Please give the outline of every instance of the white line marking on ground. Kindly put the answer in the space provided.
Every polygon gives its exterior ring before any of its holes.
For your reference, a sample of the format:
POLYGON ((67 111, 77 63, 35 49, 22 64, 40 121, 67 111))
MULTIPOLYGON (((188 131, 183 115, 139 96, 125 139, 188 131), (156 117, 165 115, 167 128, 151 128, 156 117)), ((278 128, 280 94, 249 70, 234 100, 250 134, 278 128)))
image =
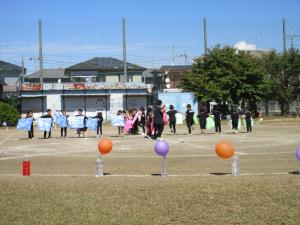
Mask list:
POLYGON ((6 138, 3 138, 5 139, 1 141, 0 144, 1 145, 5 143, 12 135, 13 134, 9 134, 6 138))
MULTIPOLYGON (((41 154, 25 154, 30 158, 35 157, 50 156, 54 156, 63 154, 72 153, 83 153, 89 152, 91 151, 86 151, 86 150, 84 151, 65 151, 49 153, 41 154)), ((20 156, 6 157, 1 158, 0 156, 0 161, 3 160, 16 159, 20 158, 24 158, 26 156, 24 155, 18 155, 20 156)))
MULTIPOLYGON (((81 174, 41 174, 35 173, 37 174, 32 174, 29 176, 44 177, 95 177, 95 175, 81 174)), ((105 175, 102 177, 155 177, 154 175, 148 174, 113 174, 109 175, 105 175)), ((218 176, 218 175, 207 173, 209 174, 204 173, 202 174, 170 174, 166 177, 192 177, 211 176, 218 176)), ((280 172, 268 173, 264 173, 260 172, 262 173, 247 173, 239 174, 239 176, 253 176, 272 175, 291 175, 287 172, 280 172)), ((22 176, 22 174, 0 174, 0 176, 22 176)), ((229 173, 221 176, 231 176, 231 174, 229 173)), ((158 177, 160 177, 159 174, 158 177)))
MULTIPOLYGON (((83 156, 81 155, 72 155, 73 152, 74 153, 92 153, 89 151, 71 151, 65 152, 61 151, 63 152, 57 152, 41 154, 28 154, 26 155, 30 158, 36 157, 51 156, 55 156, 64 154, 71 153, 70 157, 71 156, 76 157, 74 156, 81 157, 83 156)), ((160 156, 152 155, 108 155, 104 157, 107 158, 157 158, 160 156)), ((237 155, 243 156, 250 155, 263 155, 282 154, 287 154, 294 153, 294 151, 290 151, 288 152, 275 152, 247 153, 237 152, 236 151, 237 155)), ((202 155, 195 154, 191 155, 171 155, 166 158, 185 158, 204 157, 216 157, 216 155, 215 154, 209 155, 202 155)), ((2 160, 6 160, 23 158, 26 156, 24 155, 18 155, 16 156, 4 157, 0 157, 0 161, 2 160)))

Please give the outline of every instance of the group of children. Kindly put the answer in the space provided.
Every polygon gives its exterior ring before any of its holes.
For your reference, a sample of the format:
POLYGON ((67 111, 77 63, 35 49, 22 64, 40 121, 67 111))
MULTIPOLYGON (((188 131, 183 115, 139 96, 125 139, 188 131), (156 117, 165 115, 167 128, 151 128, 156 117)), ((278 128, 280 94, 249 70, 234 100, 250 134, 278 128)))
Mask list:
MULTIPOLYGON (((134 108, 127 111, 128 112, 120 110, 117 115, 118 116, 122 115, 124 119, 124 127, 118 125, 118 134, 120 135, 125 132, 125 133, 134 135, 139 133, 139 128, 141 129, 145 137, 155 139, 160 139, 164 129, 164 126, 168 121, 166 114, 166 106, 162 104, 162 103, 159 99, 155 107, 148 107, 146 112, 144 107, 140 107, 139 109, 134 108)), ((172 121, 169 125, 174 127, 174 132, 176 132, 176 121, 175 114, 178 112, 173 109, 171 110, 174 111, 168 118, 174 118, 170 120, 172 121)))
MULTIPOLYGON (((135 109, 129 110, 127 114, 125 111, 119 111, 118 115, 121 114, 124 116, 125 124, 125 131, 129 134, 138 134, 138 127, 141 127, 146 138, 160 139, 164 130, 164 125, 169 124, 170 132, 176 134, 176 115, 178 111, 174 109, 173 105, 169 105, 169 112, 166 107, 161 100, 157 100, 157 103, 155 107, 148 107, 146 114, 145 110, 142 106, 139 110, 135 109)), ((208 114, 204 108, 200 108, 199 114, 197 116, 201 130, 201 134, 205 134, 207 126, 207 118, 212 116, 214 124, 215 132, 220 134, 222 131, 221 123, 222 115, 220 111, 216 105, 213 109, 211 114, 208 114)), ((252 114, 248 108, 245 114, 234 110, 230 116, 231 125, 234 133, 236 134, 238 129, 239 122, 241 117, 245 117, 247 132, 252 132, 252 114)), ((185 115, 186 124, 188 129, 188 134, 191 134, 194 127, 195 122, 194 117, 195 113, 192 109, 191 104, 187 104, 187 109, 185 115)), ((122 131, 124 127, 119 127, 119 136, 122 131)))
MULTIPOLYGON (((160 139, 164 130, 164 127, 168 122, 171 133, 176 134, 176 118, 177 110, 175 110, 173 105, 169 105, 169 112, 161 100, 157 100, 156 107, 147 107, 147 112, 143 106, 138 109, 134 108, 127 111, 121 110, 118 111, 117 116, 124 120, 122 125, 118 124, 118 136, 122 135, 123 133, 135 135, 139 133, 139 128, 141 129, 145 137, 153 139, 160 139)), ((221 133, 222 130, 221 125, 221 113, 215 105, 211 114, 209 115, 204 108, 200 108, 199 114, 197 116, 202 134, 204 134, 207 126, 207 117, 211 115, 213 118, 216 133, 221 133)), ((187 109, 185 113, 185 119, 188 131, 188 134, 191 134, 195 123, 194 117, 195 113, 192 108, 191 104, 187 104, 187 109)), ((233 133, 237 133, 241 113, 236 110, 234 110, 231 115, 231 122, 233 133)), ((78 113, 75 117, 84 117, 84 126, 81 128, 76 128, 76 132, 79 138, 81 134, 86 137, 87 126, 86 124, 87 118, 83 113, 83 109, 78 109, 78 113)), ((104 120, 101 112, 98 112, 97 115, 91 118, 97 119, 97 126, 96 131, 97 137, 102 136, 103 131, 102 126, 104 120)), ((252 114, 249 109, 241 116, 245 117, 247 132, 252 132, 252 114)), ((67 137, 68 116, 65 111, 61 111, 62 118, 66 120, 61 127, 61 137, 67 137)), ((31 128, 28 132, 28 138, 32 139, 34 138, 33 119, 32 121, 31 128)), ((49 131, 44 131, 44 138, 51 138, 51 126, 49 131)), ((47 114, 42 116, 41 118, 50 118, 54 121, 49 108, 47 114)), ((25 117, 29 118, 33 118, 33 114, 30 110, 25 117)))
MULTIPOLYGON (((83 111, 82 109, 78 109, 76 117, 84 117, 84 127, 82 128, 78 128, 77 127, 76 132, 79 138, 82 134, 85 138, 87 129, 86 122, 87 116, 83 115, 83 111)), ((61 138, 65 138, 67 137, 68 117, 69 117, 66 112, 67 111, 62 110, 61 113, 61 118, 65 120, 64 124, 61 128, 61 138)), ((97 119, 97 127, 96 131, 97 133, 97 137, 102 136, 102 129, 103 117, 101 112, 98 112, 96 116, 92 117, 97 119)), ((32 121, 30 130, 28 130, 28 138, 30 139, 34 139, 34 122, 33 113, 34 112, 30 111, 26 113, 26 118, 33 118, 32 121)), ((40 117, 43 118, 49 118, 53 121, 54 121, 53 117, 51 114, 51 109, 47 109, 47 114, 40 117)), ((43 137, 44 139, 51 138, 51 125, 49 131, 44 131, 44 135, 43 137)))
MULTIPOLYGON (((205 134, 206 127, 207 123, 207 117, 211 116, 214 120, 215 132, 220 134, 222 130, 221 125, 222 115, 217 106, 214 106, 211 114, 206 113, 205 109, 204 108, 200 108, 200 112, 197 116, 198 118, 201 131, 201 134, 205 134)), ((239 113, 235 108, 229 117, 228 118, 231 122, 231 126, 234 134, 237 134, 240 119, 243 117, 245 118, 247 132, 252 132, 252 114, 249 108, 247 108, 246 112, 240 111, 239 113)), ((195 123, 194 118, 194 112, 192 109, 190 104, 187 105, 187 110, 185 115, 186 117, 186 122, 188 129, 188 134, 192 134, 191 133, 192 128, 195 123)))
MULTIPOLYGON (((30 139, 34 139, 34 122, 33 113, 34 112, 31 111, 27 112, 26 117, 27 118, 32 118, 31 127, 29 131, 28 129, 28 138, 30 139)), ((42 116, 41 118, 51 118, 53 121, 53 118, 51 114, 51 110, 49 108, 47 111, 47 114, 42 116)), ((44 131, 44 139, 49 138, 51 138, 51 126, 49 131, 44 131), (47 134, 48 132, 48 136, 47 134)), ((66 128, 65 130, 65 136, 66 134, 66 128)), ((64 130, 63 128, 60 129, 64 130)))

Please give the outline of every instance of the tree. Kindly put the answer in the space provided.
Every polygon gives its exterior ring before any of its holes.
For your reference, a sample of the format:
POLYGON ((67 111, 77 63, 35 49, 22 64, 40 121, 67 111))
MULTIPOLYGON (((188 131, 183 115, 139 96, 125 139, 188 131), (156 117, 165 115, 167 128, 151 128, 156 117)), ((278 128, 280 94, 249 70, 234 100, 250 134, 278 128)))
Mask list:
POLYGON ((186 91, 193 91, 198 100, 203 102, 210 101, 214 101, 220 104, 231 104, 244 106, 246 101, 255 102, 264 96, 264 90, 266 85, 265 72, 261 59, 253 56, 248 52, 240 51, 230 47, 221 48, 218 46, 208 51, 209 53, 195 60, 191 71, 186 74, 183 78, 182 88, 186 91))
POLYGON ((9 124, 7 125, 12 125, 16 124, 19 117, 19 113, 17 109, 9 104, 4 102, 0 102, 0 118, 1 126, 3 122, 7 122, 9 124))
POLYGON ((268 84, 265 90, 265 103, 266 113, 268 116, 269 112, 269 101, 272 100, 276 100, 278 96, 278 90, 280 86, 280 82, 279 78, 281 74, 281 59, 281 55, 279 54, 274 50, 269 53, 262 56, 262 59, 265 70, 266 71, 267 83, 268 84))
POLYGON ((281 88, 278 89, 278 100, 281 106, 281 111, 283 115, 289 114, 289 106, 292 101, 296 100, 300 90, 299 88, 300 64, 300 55, 299 50, 291 49, 287 52, 288 53, 282 55, 282 73, 281 71, 282 77, 281 75, 279 79, 281 82, 281 88))
POLYGON ((266 77, 266 73, 264 69, 263 62, 260 58, 256 57, 245 51, 239 51, 238 63, 239 67, 239 74, 238 78, 239 82, 238 96, 243 109, 246 101, 256 110, 256 102, 261 101, 265 94, 268 84, 266 77))
POLYGON ((271 88, 270 89, 269 95, 266 95, 266 102, 271 99, 279 101, 280 106, 282 115, 287 115, 289 112, 289 106, 291 102, 295 100, 299 97, 300 87, 299 79, 300 73, 300 55, 299 50, 291 49, 287 53, 283 54, 279 54, 273 51, 263 57, 264 65, 267 72, 271 88))
POLYGON ((7 98, 7 103, 12 106, 16 108, 18 110, 20 110, 20 99, 15 95, 11 95, 13 96, 9 96, 8 100, 7 98))

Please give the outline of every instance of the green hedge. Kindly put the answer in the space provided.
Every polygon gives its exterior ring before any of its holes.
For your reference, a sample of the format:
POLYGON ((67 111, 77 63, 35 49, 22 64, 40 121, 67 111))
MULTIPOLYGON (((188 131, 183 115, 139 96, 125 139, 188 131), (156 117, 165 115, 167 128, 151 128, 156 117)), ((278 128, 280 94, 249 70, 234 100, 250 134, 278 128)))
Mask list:
POLYGON ((17 122, 20 115, 17 109, 9 104, 4 102, 0 102, 0 118, 1 126, 3 122, 7 122, 8 125, 16 125, 17 122))

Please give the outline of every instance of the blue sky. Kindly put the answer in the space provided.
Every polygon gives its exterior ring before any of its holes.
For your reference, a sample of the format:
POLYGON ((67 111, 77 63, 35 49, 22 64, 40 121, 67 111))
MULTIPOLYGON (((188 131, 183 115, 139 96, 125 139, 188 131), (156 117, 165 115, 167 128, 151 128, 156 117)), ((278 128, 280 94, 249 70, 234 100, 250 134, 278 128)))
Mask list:
MULTIPOLYGON (((285 17, 287 21, 287 33, 300 34, 300 1, 294 0, 277 1, 239 0, 208 0, 204 1, 196 0, 154 0, 148 1, 126 0, 80 0, 50 0, 39 1, 31 0, 12 0, 8 1, 2 0, 1 4, 0 25, 0 59, 19 64, 24 55, 29 72, 36 70, 38 65, 37 61, 27 59, 38 55, 38 35, 37 24, 39 17, 43 22, 43 39, 45 59, 45 68, 65 67, 95 56, 109 56, 122 58, 122 38, 121 21, 122 17, 126 17, 128 58, 130 62, 150 67, 157 67, 164 64, 172 64, 172 46, 175 45, 175 64, 185 64, 184 55, 185 49, 188 54, 187 62, 192 63, 194 57, 200 56, 203 52, 203 26, 202 21, 203 17, 207 17, 208 39, 208 44, 210 48, 217 44, 234 46, 236 44, 242 48, 275 49, 282 51, 281 17, 285 17)), ((298 48, 300 44, 300 38, 295 40, 295 44, 298 48)))

